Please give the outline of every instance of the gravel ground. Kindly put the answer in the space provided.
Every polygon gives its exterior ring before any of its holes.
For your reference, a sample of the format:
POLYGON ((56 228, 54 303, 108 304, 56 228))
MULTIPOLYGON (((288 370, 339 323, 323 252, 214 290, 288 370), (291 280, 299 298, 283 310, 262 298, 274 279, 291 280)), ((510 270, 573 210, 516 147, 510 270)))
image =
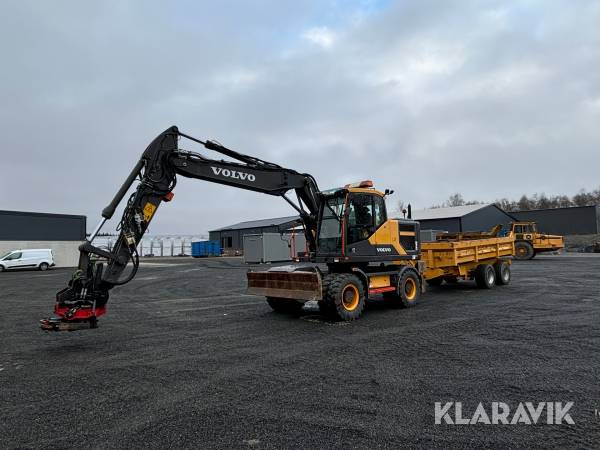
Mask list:
POLYGON ((0 317, 0 447, 5 448, 326 448, 397 448, 402 447, 473 448, 598 448, 600 444, 600 419, 593 412, 600 409, 600 257, 543 256, 513 265, 513 284, 484 292, 469 284, 431 289, 416 308, 392 311, 375 301, 357 323, 330 323, 311 311, 299 318, 274 314, 262 299, 244 293, 246 266, 237 258, 198 260, 155 260, 143 263, 137 278, 127 286, 114 289, 109 311, 96 330, 49 334, 37 329, 37 320, 50 312, 55 291, 64 286, 70 270, 8 272, 0 274, 0 297, 3 307, 0 317), (503 401, 515 409, 519 402, 575 402, 570 412, 576 425, 434 425, 434 402, 461 401, 468 417, 482 401, 489 413, 492 401, 503 401))

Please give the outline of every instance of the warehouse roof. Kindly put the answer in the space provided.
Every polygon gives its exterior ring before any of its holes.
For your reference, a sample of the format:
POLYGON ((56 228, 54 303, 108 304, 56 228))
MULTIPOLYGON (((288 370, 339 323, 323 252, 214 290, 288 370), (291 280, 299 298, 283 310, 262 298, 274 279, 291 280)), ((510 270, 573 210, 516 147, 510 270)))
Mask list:
POLYGON ((285 217, 266 219, 241 222, 228 226, 216 229, 210 231, 216 231, 235 230, 257 228, 267 227, 274 226, 282 226, 288 224, 292 226, 296 223, 300 222, 299 216, 289 216, 285 217))
POLYGON ((412 210, 412 219, 417 220, 429 220, 436 219, 457 218, 462 217, 481 209, 491 206, 491 204, 475 204, 473 205, 467 205, 451 207, 436 208, 417 210, 412 210))

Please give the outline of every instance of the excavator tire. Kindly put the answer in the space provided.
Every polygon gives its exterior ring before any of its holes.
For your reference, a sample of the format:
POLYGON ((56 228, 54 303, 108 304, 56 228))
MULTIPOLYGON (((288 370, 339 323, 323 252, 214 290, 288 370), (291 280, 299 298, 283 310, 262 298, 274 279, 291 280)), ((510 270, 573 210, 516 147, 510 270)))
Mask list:
POLYGON ((529 242, 523 241, 517 241, 515 244, 515 259, 522 260, 530 260, 535 256, 535 252, 533 246, 529 242))
POLYGON ((330 308, 330 304, 327 300, 326 296, 329 288, 329 286, 335 277, 336 274, 327 274, 322 277, 322 300, 318 300, 318 305, 321 313, 327 316, 331 314, 330 308))
POLYGON ((297 314, 301 313, 304 303, 300 301, 292 299, 273 297, 266 297, 267 302, 274 312, 286 314, 297 314))
POLYGON ((339 274, 329 274, 324 277, 323 286, 323 300, 318 303, 322 313, 335 320, 344 321, 350 321, 358 319, 362 314, 365 307, 365 291, 363 283, 357 276, 352 274, 341 273, 339 274))
MULTIPOLYGON (((398 283, 398 292, 385 293, 384 298, 390 306, 404 308, 412 307, 416 305, 420 296, 421 288, 419 275, 413 270, 409 269, 404 271, 398 283)), ((440 278, 440 285, 442 280, 441 278, 440 278)))

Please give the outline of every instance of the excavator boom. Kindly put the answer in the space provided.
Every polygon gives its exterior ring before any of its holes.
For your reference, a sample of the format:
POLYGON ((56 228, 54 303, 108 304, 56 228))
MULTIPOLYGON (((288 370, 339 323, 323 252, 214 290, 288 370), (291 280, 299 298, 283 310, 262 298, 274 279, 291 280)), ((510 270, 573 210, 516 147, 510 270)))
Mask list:
POLYGON ((96 327, 98 318, 105 313, 110 291, 113 287, 125 284, 134 278, 140 265, 137 247, 161 203, 172 199, 178 175, 282 197, 295 208, 303 222, 309 250, 314 253, 316 246, 317 219, 320 206, 321 195, 316 182, 310 174, 303 174, 257 158, 239 153, 212 141, 203 141, 183 133, 174 126, 164 131, 150 143, 110 203, 102 210, 102 219, 89 237, 79 248, 80 254, 78 266, 67 286, 56 294, 54 316, 41 320, 41 328, 48 331, 70 331, 96 327), (113 249, 109 251, 94 246, 93 241, 105 223, 112 218, 117 208, 137 180, 137 186, 128 199, 118 227, 120 234, 113 249), (237 161, 209 159, 200 154, 178 148, 180 139, 192 141, 237 161), (292 190, 296 193, 296 204, 285 195, 292 190))

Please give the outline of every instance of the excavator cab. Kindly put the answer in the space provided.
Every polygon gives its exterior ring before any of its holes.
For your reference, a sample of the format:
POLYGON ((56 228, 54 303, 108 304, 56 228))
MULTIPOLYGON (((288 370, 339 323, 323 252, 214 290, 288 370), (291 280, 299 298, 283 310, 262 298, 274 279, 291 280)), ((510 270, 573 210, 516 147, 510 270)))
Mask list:
POLYGON ((373 188, 372 182, 367 180, 357 183, 347 185, 341 188, 323 192, 323 198, 319 215, 317 235, 316 261, 328 263, 351 262, 355 263, 411 258, 419 253, 418 245, 419 227, 418 223, 411 220, 397 219, 388 220, 385 201, 386 194, 373 188))

